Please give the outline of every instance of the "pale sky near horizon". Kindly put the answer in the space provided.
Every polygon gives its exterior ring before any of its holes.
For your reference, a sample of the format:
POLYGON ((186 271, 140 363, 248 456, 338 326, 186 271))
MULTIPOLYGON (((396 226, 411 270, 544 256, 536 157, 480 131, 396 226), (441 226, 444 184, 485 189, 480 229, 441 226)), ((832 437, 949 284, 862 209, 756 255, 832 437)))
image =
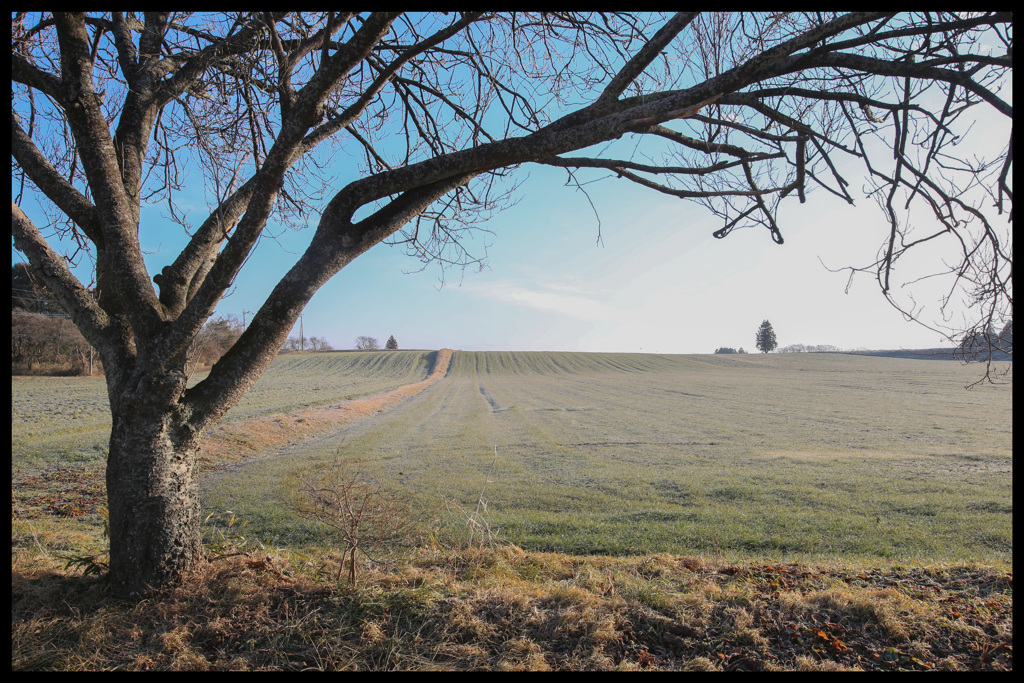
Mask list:
MULTIPOLYGON (((438 265, 423 266, 399 247, 381 244, 355 260, 320 290, 305 309, 302 333, 327 338, 336 349, 353 348, 355 336, 374 336, 382 344, 393 334, 401 348, 434 349, 681 353, 711 353, 721 345, 756 353, 755 334, 763 319, 771 321, 779 346, 828 344, 845 349, 914 349, 949 345, 938 333, 906 319, 885 300, 873 275, 859 272, 845 294, 850 271, 828 271, 873 263, 888 233, 888 222, 874 200, 853 194, 858 203, 853 207, 820 189, 808 193, 808 202, 784 201, 777 219, 786 243, 777 246, 764 229, 739 230, 720 240, 711 235, 721 224, 703 207, 595 172, 590 178, 603 178, 586 186, 589 197, 567 183, 564 170, 535 164, 520 168, 517 203, 481 225, 494 233, 478 235, 476 254, 486 242, 487 268, 446 271, 442 287, 438 265)), ((284 231, 277 240, 263 240, 218 313, 254 312, 311 239, 311 231, 284 231)), ((940 241, 925 260, 923 250, 896 269, 903 275, 926 275, 952 244, 940 241)), ((914 285, 915 301, 924 306, 923 317, 930 323, 946 290, 926 280, 914 285)), ((862 178, 851 169, 847 177, 855 191, 862 178)), ((989 141, 1000 146, 1007 137, 1002 129, 989 141)))
MULTIPOLYGON (((776 246, 765 229, 738 230, 721 241, 710 236, 720 225, 703 207, 610 177, 586 186, 600 218, 601 245, 597 243, 598 220, 586 195, 566 185, 564 170, 529 164, 518 170, 517 204, 486 222, 487 269, 448 270, 441 288, 437 265, 422 266, 400 248, 381 244, 359 257, 319 291, 303 313, 303 335, 324 337, 337 349, 353 348, 356 336, 371 336, 383 343, 393 334, 401 348, 676 353, 711 353, 721 345, 756 352, 754 336, 763 319, 771 321, 779 344, 829 344, 845 349, 923 348, 949 345, 935 332, 905 319, 885 301, 873 276, 858 274, 846 295, 848 272, 831 273, 824 267, 864 266, 874 261, 889 229, 881 209, 861 193, 863 171, 847 175, 857 206, 853 208, 821 189, 810 192, 804 206, 793 197, 783 202, 778 221, 786 244, 776 246)), ((307 231, 272 230, 279 238, 263 238, 216 313, 250 318, 309 243, 318 216, 312 215, 307 231)), ((161 217, 161 206, 144 207, 142 243, 151 274, 171 262, 182 245, 181 228, 161 217)), ((1006 143, 1009 121, 987 109, 977 134, 994 153, 1006 143)), ((935 321, 943 289, 925 280, 916 285, 915 298, 928 322, 935 321)), ((192 220, 202 221, 203 195, 194 194, 192 220)), ((22 206, 42 230, 46 225, 41 211, 22 206)), ((928 272, 913 262, 906 264, 908 278, 928 272)), ((12 263, 25 260, 12 246, 12 263)), ((88 267, 75 272, 88 284, 88 267)), ((933 265, 943 253, 932 250, 933 265)))
MULTIPOLYGON (((352 348, 356 336, 373 336, 383 343, 393 334, 401 348, 676 353, 711 353, 721 345, 756 352, 754 336, 763 319, 772 322, 780 347, 792 344, 830 344, 845 349, 925 348, 945 345, 938 334, 905 319, 884 300, 874 278, 859 273, 847 295, 848 272, 833 273, 825 269, 871 263, 888 230, 880 209, 866 198, 853 208, 821 191, 811 193, 806 204, 784 204, 779 221, 786 243, 776 246, 765 230, 743 229, 720 241, 710 235, 719 225, 704 208, 611 178, 587 186, 600 218, 601 244, 597 244, 598 220, 586 197, 574 187, 564 187, 565 174, 560 169, 532 166, 529 179, 519 187, 519 203, 486 222, 488 268, 447 271, 442 287, 438 265, 422 266, 400 248, 381 244, 357 259, 319 291, 303 313, 302 334, 326 338, 336 349, 352 348)), ((311 239, 311 229, 264 240, 217 311, 250 318, 311 239)), ((153 240, 146 245, 151 272, 157 272, 174 253, 153 240)), ((934 311, 941 291, 917 299, 934 311)))
MULTIPOLYGON (((346 267, 316 294, 303 314, 302 334, 326 338, 337 349, 353 348, 356 336, 372 336, 384 343, 393 334, 400 348, 675 353, 711 353, 721 345, 756 352, 754 336, 763 319, 771 321, 780 347, 796 343, 872 349, 923 348, 947 345, 937 333, 905 319, 885 301, 873 276, 858 273, 848 294, 844 292, 850 273, 826 270, 872 263, 888 231, 882 211, 869 199, 860 197, 855 208, 821 190, 809 193, 807 204, 784 201, 778 221, 786 243, 777 246, 764 229, 737 230, 721 241, 710 234, 720 226, 705 208, 609 177, 587 186, 590 202, 576 187, 566 187, 562 169, 529 165, 519 171, 530 175, 517 192, 518 203, 484 223, 488 268, 447 271, 442 287, 438 265, 422 266, 398 246, 378 245, 346 267)), ((275 230, 277 239, 263 239, 216 312, 250 318, 311 239, 315 223, 306 231, 275 230)), ((180 228, 160 216, 159 206, 144 209, 149 227, 162 226, 144 233, 143 244, 150 273, 159 272, 180 250, 180 228)), ((943 290, 918 283, 916 300, 925 306, 925 316, 935 315, 943 290)), ((24 260, 13 248, 12 263, 24 260)))

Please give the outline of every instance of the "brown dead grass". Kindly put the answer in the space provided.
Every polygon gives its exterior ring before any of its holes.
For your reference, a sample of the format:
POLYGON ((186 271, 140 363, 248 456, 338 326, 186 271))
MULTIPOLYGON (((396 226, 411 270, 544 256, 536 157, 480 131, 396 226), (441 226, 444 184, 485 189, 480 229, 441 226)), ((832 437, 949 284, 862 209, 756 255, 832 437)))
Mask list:
POLYGON ((969 564, 916 569, 861 570, 832 566, 784 565, 729 565, 704 559, 666 555, 620 558, 526 552, 514 546, 424 551, 398 565, 368 568, 366 580, 357 588, 316 580, 301 560, 263 552, 206 562, 180 583, 139 602, 116 601, 107 595, 101 579, 74 575, 43 556, 14 562, 12 574, 12 667, 16 670, 514 670, 1012 670, 1012 571, 969 564))
POLYGON ((276 414, 220 427, 204 440, 201 461, 204 466, 211 467, 220 463, 240 460, 268 449, 281 447, 301 441, 357 419, 382 412, 414 396, 445 377, 451 361, 453 350, 441 349, 437 354, 434 365, 427 377, 419 382, 402 386, 387 392, 334 405, 308 408, 289 414, 276 414))

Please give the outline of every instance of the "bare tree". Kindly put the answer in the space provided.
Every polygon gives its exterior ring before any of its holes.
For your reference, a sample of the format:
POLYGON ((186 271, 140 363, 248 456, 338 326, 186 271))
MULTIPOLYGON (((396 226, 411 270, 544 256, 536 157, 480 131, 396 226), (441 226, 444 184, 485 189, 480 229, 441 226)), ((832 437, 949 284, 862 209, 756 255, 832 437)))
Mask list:
POLYGON ((317 352, 333 350, 333 346, 323 337, 317 337, 310 337, 308 341, 311 351, 317 352))
POLYGON ((194 337, 187 353, 185 367, 187 376, 189 377, 200 367, 204 365, 211 365, 220 359, 237 340, 243 329, 241 323, 235 315, 216 316, 208 320, 198 334, 194 337))
POLYGON ((16 13, 12 17, 12 231, 15 246, 103 359, 113 420, 107 470, 111 584, 119 593, 141 592, 188 570, 202 555, 196 463, 202 437, 266 371, 312 294, 347 264, 382 240, 402 245, 424 262, 478 263, 460 238, 513 198, 512 171, 531 162, 563 167, 571 184, 594 170, 705 205, 723 218, 718 238, 744 226, 761 226, 779 244, 778 203, 818 187, 852 204, 849 160, 859 165, 891 228, 873 270, 887 297, 894 291, 894 265, 923 243, 950 242, 946 263, 958 286, 968 283, 982 318, 1002 315, 1012 307, 1010 230, 997 227, 995 216, 1012 212, 1010 145, 990 159, 967 160, 963 121, 979 103, 1009 121, 1013 108, 998 94, 1012 67, 1012 16, 1008 13, 805 13, 644 15, 628 13, 289 13, 16 13), (309 246, 274 289, 239 339, 201 382, 187 388, 185 368, 189 347, 270 225, 299 226, 317 224, 309 246), (148 273, 140 244, 142 204, 161 203, 187 239, 176 260, 156 274, 148 273), (209 214, 196 222, 182 209, 181 190, 199 181, 212 191, 209 214), (932 232, 920 236, 900 214, 913 203, 930 211, 932 232), (98 299, 76 275, 75 264, 91 266, 98 299), (357 156, 362 166, 337 169, 337 147, 357 156), (45 226, 29 217, 31 201, 41 204, 45 226))
POLYGON ((359 350, 380 350, 380 345, 379 340, 375 338, 366 336, 358 336, 355 340, 355 348, 359 350))

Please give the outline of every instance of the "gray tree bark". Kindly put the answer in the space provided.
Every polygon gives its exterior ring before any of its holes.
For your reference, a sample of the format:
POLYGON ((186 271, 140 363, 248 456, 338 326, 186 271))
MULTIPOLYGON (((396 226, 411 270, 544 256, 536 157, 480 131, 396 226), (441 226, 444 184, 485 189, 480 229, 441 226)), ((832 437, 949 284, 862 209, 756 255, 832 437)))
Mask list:
POLYGON ((199 437, 170 409, 152 405, 152 396, 145 389, 134 396, 122 397, 141 404, 138 408, 122 409, 115 414, 110 437, 106 476, 109 518, 110 556, 109 565, 111 586, 118 594, 142 596, 152 588, 165 585, 204 558, 204 547, 200 532, 201 514, 196 470, 200 448, 199 437))

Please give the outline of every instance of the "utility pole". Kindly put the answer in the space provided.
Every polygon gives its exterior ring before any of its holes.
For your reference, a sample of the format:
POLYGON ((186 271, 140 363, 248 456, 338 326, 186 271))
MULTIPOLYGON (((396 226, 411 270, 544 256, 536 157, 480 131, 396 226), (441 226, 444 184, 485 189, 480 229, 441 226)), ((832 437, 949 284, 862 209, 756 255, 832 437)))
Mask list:
POLYGON ((300 313, 300 351, 304 351, 304 344, 303 323, 303 315, 304 314, 300 313))
POLYGON ((247 328, 246 319, 246 314, 250 314, 253 312, 243 310, 243 330, 247 328))

